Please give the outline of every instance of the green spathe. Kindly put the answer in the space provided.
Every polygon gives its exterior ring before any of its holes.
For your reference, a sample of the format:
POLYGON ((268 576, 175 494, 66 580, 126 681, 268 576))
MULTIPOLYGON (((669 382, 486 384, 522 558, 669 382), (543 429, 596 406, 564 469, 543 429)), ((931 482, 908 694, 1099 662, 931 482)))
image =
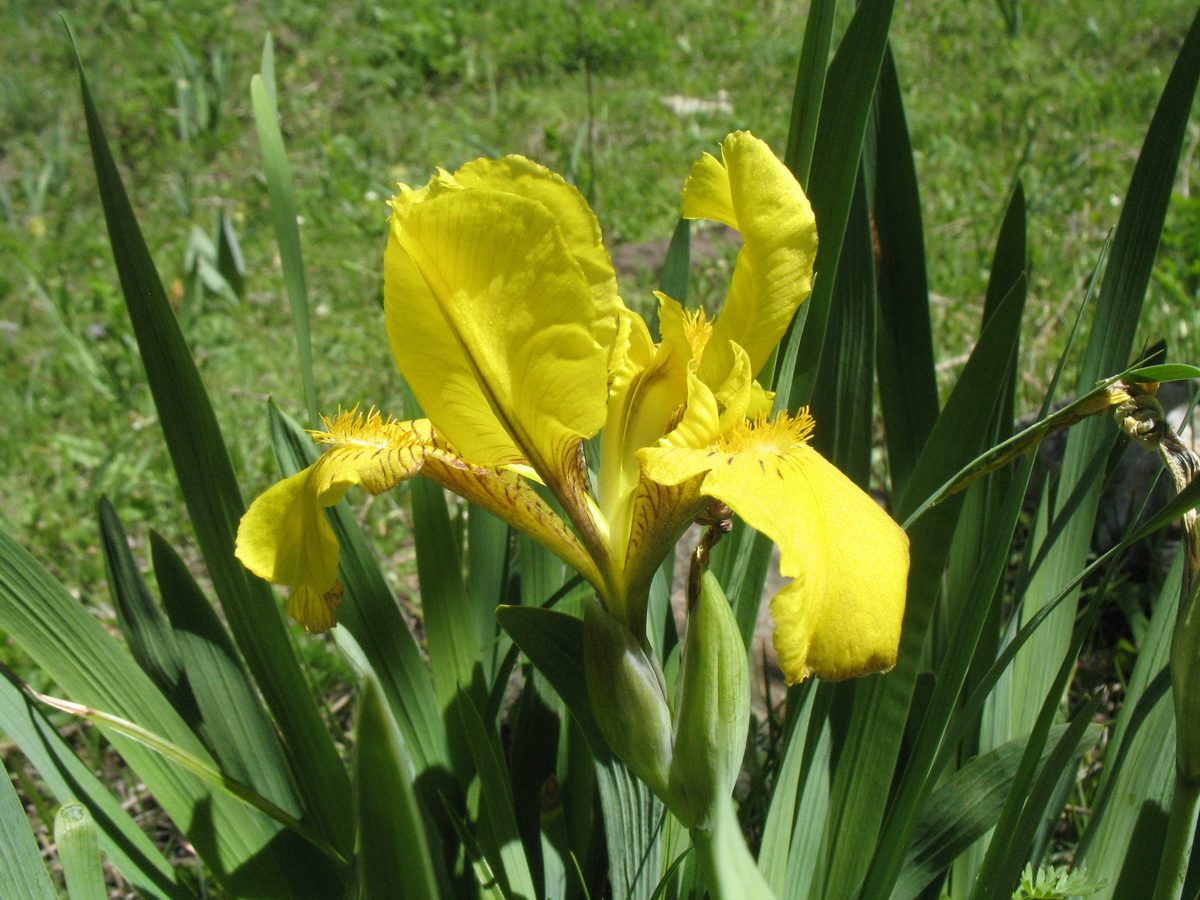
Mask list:
POLYGON ((712 830, 718 805, 729 800, 743 758, 750 711, 750 696, 747 654, 735 617, 716 577, 706 570, 700 578, 698 596, 691 599, 679 683, 678 706, 670 774, 671 793, 680 800, 672 811, 692 829, 712 830))
POLYGON ((598 601, 590 600, 587 605, 584 619, 585 673, 592 712, 603 736, 615 755, 665 803, 672 808, 669 786, 671 759, 671 720, 661 672, 656 662, 627 629, 604 609, 598 601))

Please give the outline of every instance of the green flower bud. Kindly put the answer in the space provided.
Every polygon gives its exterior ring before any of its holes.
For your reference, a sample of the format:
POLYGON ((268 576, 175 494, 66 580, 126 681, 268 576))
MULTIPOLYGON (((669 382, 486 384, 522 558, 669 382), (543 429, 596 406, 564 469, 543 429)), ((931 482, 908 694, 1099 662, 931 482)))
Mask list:
POLYGON ((678 704, 670 774, 671 794, 679 799, 671 811, 689 828, 709 829, 720 804, 728 802, 743 759, 748 725, 750 696, 747 654, 735 617, 716 577, 706 570, 699 579, 697 596, 691 598, 678 690, 678 704))
POLYGON ((653 658, 628 629, 613 617, 596 600, 587 603, 584 620, 585 674, 593 715, 612 752, 658 796, 666 802, 671 752, 671 730, 670 717, 661 670, 653 658))

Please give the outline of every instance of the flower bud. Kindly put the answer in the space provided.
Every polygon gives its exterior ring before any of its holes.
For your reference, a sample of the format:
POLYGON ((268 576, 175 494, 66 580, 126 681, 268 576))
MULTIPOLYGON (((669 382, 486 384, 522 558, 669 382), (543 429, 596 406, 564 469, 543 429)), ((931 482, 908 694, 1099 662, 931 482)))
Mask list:
POLYGON ((671 752, 671 724, 662 675, 656 662, 628 629, 614 618, 596 600, 587 603, 584 620, 585 674, 593 715, 612 752, 661 799, 666 801, 671 752))
POLYGON ((743 759, 749 718, 749 676, 746 650, 734 614, 715 576, 706 570, 700 575, 697 595, 691 599, 679 681, 678 703, 670 775, 671 793, 679 800, 672 811, 689 828, 709 829, 720 803, 728 802, 743 759))

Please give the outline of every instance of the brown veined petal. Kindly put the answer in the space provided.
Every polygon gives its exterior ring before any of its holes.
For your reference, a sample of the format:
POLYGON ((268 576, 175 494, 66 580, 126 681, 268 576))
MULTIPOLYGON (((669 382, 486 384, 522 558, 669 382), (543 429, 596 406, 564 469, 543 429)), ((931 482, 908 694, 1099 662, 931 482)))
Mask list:
POLYGON ((466 463, 437 435, 428 419, 404 422, 386 421, 374 412, 364 416, 350 411, 339 415, 313 437, 330 448, 311 467, 274 485, 252 503, 239 527, 236 556, 254 573, 271 582, 292 587, 287 611, 310 631, 324 631, 336 624, 334 613, 341 598, 341 587, 337 582, 338 544, 322 510, 339 502, 351 486, 358 484, 372 494, 380 494, 419 472, 495 514, 551 549, 598 588, 601 584, 595 565, 572 533, 529 483, 513 472, 483 468, 466 463))
POLYGON ((427 452, 422 474, 500 518, 546 547, 579 573, 601 593, 606 589, 594 561, 564 522, 540 496, 529 482, 511 470, 486 468, 473 465, 444 448, 427 452))
POLYGON ((703 473, 702 493, 720 500, 781 547, 780 573, 793 579, 772 601, 776 647, 784 675, 791 684, 813 674, 828 679, 848 678, 890 668, 896 660, 904 608, 909 557, 907 537, 895 522, 867 495, 806 443, 813 423, 806 413, 794 420, 783 415, 770 424, 762 419, 704 449, 677 448, 642 451, 645 476, 666 485, 680 484, 703 473))
MULTIPOLYGON (((711 500, 701 492, 702 478, 698 476, 673 485, 661 484, 643 477, 630 499, 630 525, 622 578, 627 604, 645 602, 654 575, 686 530, 710 504, 711 500)), ((645 622, 644 606, 628 607, 628 622, 645 622)))

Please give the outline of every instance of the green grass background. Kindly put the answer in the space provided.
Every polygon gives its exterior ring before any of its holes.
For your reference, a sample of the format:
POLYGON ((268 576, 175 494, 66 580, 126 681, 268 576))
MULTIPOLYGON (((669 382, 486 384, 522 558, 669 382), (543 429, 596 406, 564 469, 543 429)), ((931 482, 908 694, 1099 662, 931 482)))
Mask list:
MULTIPOLYGON (((398 382, 382 330, 380 296, 387 199, 396 180, 422 184, 436 165, 450 169, 481 154, 524 153, 576 179, 591 195, 611 246, 639 244, 651 271, 623 282, 627 302, 645 298, 678 212, 678 190, 693 159, 733 129, 750 128, 781 152, 807 4, 779 2, 569 2, 554 0, 375 3, 219 3, 206 0, 115 0, 64 4, 148 241, 171 292, 182 296, 193 229, 213 235, 220 213, 229 215, 246 258, 246 284, 241 303, 209 293, 186 329, 248 493, 275 477, 266 439, 265 402, 269 396, 297 415, 304 401, 248 99, 265 33, 274 35, 280 113, 293 169, 309 283, 318 399, 324 411, 359 403, 399 412, 398 382), (677 95, 717 102, 701 113, 677 115, 662 100, 677 95)), ((1142 138, 1191 15, 1194 0, 1155 0, 1137 6, 1118 0, 1025 2, 1019 32, 1011 38, 996 3, 926 0, 898 6, 892 35, 920 177, 940 368, 947 381, 975 338, 993 240, 1014 178, 1022 177, 1029 199, 1032 281, 1021 371, 1030 399, 1040 397, 1118 209, 1142 138)), ((109 494, 137 544, 153 526, 186 553, 188 529, 124 312, 91 171, 68 43, 56 14, 33 0, 10 0, 0 13, 0 199, 0 520, 89 605, 106 603, 94 511, 99 496, 109 494)), ((1199 361, 1200 218, 1195 157, 1200 131, 1192 121, 1141 340, 1165 337, 1173 360, 1199 361)), ((391 499, 363 511, 374 530, 384 532, 399 513, 391 499)), ((392 552, 404 559, 402 529, 397 529, 392 552)), ((721 272, 730 262, 721 256, 702 265, 721 272)))

